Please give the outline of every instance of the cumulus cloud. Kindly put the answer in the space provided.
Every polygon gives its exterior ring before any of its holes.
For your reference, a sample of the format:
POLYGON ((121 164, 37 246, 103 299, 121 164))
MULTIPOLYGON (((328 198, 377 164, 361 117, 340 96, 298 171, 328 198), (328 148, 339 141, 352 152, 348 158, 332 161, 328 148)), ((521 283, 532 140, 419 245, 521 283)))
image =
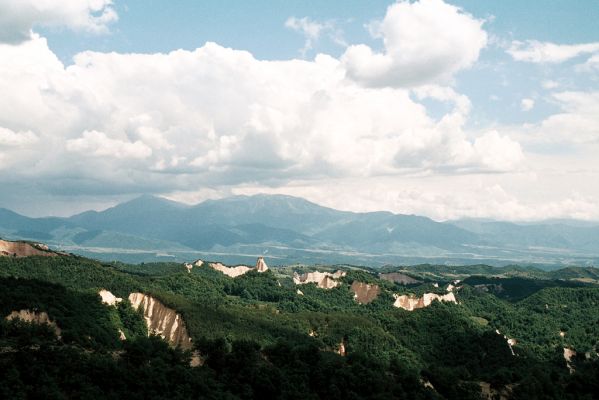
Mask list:
POLYGON ((15 132, 11 130, 6 128, 0 127, 0 147, 4 146, 11 147, 16 147, 23 146, 37 142, 37 137, 34 133, 30 131, 20 132, 15 132))
POLYGON ((542 42, 534 40, 526 41, 513 41, 507 51, 512 56, 514 60, 535 63, 561 63, 580 56, 599 52, 599 42, 569 45, 546 42, 542 42))
MULTIPOLYGON (((179 50, 166 54, 130 54, 83 52, 74 57, 74 64, 65 67, 48 48, 45 39, 36 36, 20 45, 0 45, 0 92, 0 121, 14 133, 4 135, 15 143, 16 132, 35 132, 39 140, 25 143, 29 152, 20 151, 18 159, 37 180, 52 175, 52 190, 60 192, 60 185, 79 185, 83 190, 144 191, 175 191, 203 185, 224 186, 255 182, 279 186, 292 179, 327 179, 331 177, 367 177, 431 171, 458 174, 480 171, 501 172, 516 169, 523 158, 520 146, 510 138, 493 132, 468 132, 465 128, 471 106, 468 98, 450 88, 436 85, 422 86, 415 91, 401 88, 368 88, 347 79, 344 63, 327 55, 318 55, 314 61, 260 61, 247 52, 229 49, 210 42, 194 51, 179 50), (450 111, 438 118, 432 118, 419 100, 433 98, 447 105, 450 111)), ((5 161, 1 166, 0 179, 6 179, 9 164, 5 161)), ((11 177, 19 173, 12 164, 11 177)))
POLYGON ((556 105, 560 107, 560 112, 552 115, 543 120, 539 126, 535 127, 536 135, 544 141, 558 143, 578 144, 581 145, 593 143, 599 143, 599 91, 584 92, 578 91, 567 91, 563 92, 554 93, 551 98, 556 105))
POLYGON ((415 2, 402 1, 388 7, 384 20, 375 22, 370 25, 370 30, 374 37, 383 39, 384 51, 378 52, 366 45, 353 45, 348 47, 343 57, 343 62, 347 70, 348 77, 367 86, 376 87, 403 87, 448 80, 457 72, 470 67, 477 61, 480 51, 487 45, 487 35, 482 26, 484 21, 476 19, 459 8, 439 0, 420 0, 415 2))
POLYGON ((0 42, 17 44, 27 40, 31 37, 31 31, 35 26, 52 27, 64 27, 74 30, 95 33, 107 33, 108 25, 118 19, 118 15, 112 6, 112 0, 3 0, 0 4, 0 42))
POLYGON ((533 107, 534 109, 535 102, 533 99, 529 98, 525 98, 521 100, 521 110, 524 111, 528 111, 532 110, 533 107))
POLYGON ((85 156, 90 156, 107 157, 120 159, 125 158, 144 158, 149 157, 152 153, 151 148, 139 140, 133 143, 121 140, 109 138, 105 133, 96 131, 84 131, 81 138, 66 140, 66 149, 71 152, 78 152, 85 156))

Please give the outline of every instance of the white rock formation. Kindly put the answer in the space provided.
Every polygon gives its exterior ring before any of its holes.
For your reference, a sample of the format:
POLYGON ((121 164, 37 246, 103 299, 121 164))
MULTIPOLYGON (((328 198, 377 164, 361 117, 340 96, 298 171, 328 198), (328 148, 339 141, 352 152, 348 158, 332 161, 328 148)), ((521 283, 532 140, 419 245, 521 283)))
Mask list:
POLYGON ((226 275, 233 278, 243 275, 252 270, 252 268, 245 266, 228 267, 221 263, 210 263, 209 266, 214 269, 221 272, 226 275))
POLYGON ((200 267, 205 263, 200 259, 196 260, 193 264, 195 266, 200 267))
POLYGON ((258 271, 256 272, 264 272, 268 270, 268 267, 266 263, 265 262, 263 257, 259 257, 257 260, 256 267, 254 268, 258 271))
POLYGON ((337 349, 335 352, 341 356, 343 356, 343 357, 347 355, 346 345, 344 340, 342 340, 339 344, 337 349))
POLYGON ((453 292, 450 292, 444 295, 440 295, 432 293, 426 293, 420 298, 409 295, 394 295, 395 301, 393 305, 395 307, 404 309, 410 311, 421 308, 428 307, 434 300, 457 303, 457 301, 453 292))
POLYGON ((517 340, 512 338, 509 338, 505 335, 503 335, 502 334, 497 328, 495 332, 499 335, 502 335, 503 337, 505 339, 512 354, 514 356, 516 355, 513 349, 513 347, 517 344, 517 340))
POLYGON ((180 315, 174 310, 167 307, 159 301, 152 297, 142 293, 131 293, 128 298, 133 308, 137 310, 141 308, 149 333, 156 334, 164 338, 174 347, 178 346, 185 350, 192 348, 192 341, 186 329, 185 323, 180 315))
POLYGON ((191 271, 193 268, 193 264, 188 263, 184 263, 184 267, 185 267, 188 273, 191 273, 191 271))
POLYGON ((122 301, 124 299, 114 296, 110 291, 103 289, 99 291, 99 295, 101 296, 102 302, 103 303, 107 305, 114 306, 122 301))
MULTIPOLYGON (((259 257, 254 268, 242 265, 241 266, 229 267, 219 262, 215 263, 208 263, 209 267, 221 272, 226 275, 233 278, 243 275, 253 270, 262 273, 268 270, 268 267, 263 258, 264 257, 259 257)), ((199 259, 194 265, 200 266, 204 263, 199 259)))
POLYGON ((118 330, 119 334, 119 338, 121 341, 125 341, 127 339, 124 333, 121 329, 118 330))
POLYGON ((16 242, 0 240, 0 256, 14 256, 18 257, 39 256, 49 256, 53 257, 58 255, 56 252, 48 251, 48 247, 46 245, 38 244, 32 244, 25 242, 16 241, 16 242))
POLYGON ((296 285, 312 283, 316 283, 319 288, 330 289, 338 286, 340 283, 338 279, 346 275, 346 271, 341 271, 339 270, 334 273, 314 271, 315 272, 308 272, 301 275, 294 273, 293 281, 296 285))
POLYGON ((298 295, 302 295, 303 297, 304 293, 299 289, 298 288, 296 292, 298 295))
POLYGON ((566 363, 570 373, 571 374, 575 372, 575 370, 571 363, 572 362, 572 358, 576 356, 577 352, 572 349, 568 348, 563 348, 563 356, 566 361, 566 363))
POLYGON ((40 312, 23 309, 23 310, 11 312, 5 319, 10 321, 11 320, 18 319, 26 322, 40 324, 46 324, 50 326, 54 331, 56 335, 59 339, 61 336, 61 330, 55 322, 51 320, 46 312, 40 312))

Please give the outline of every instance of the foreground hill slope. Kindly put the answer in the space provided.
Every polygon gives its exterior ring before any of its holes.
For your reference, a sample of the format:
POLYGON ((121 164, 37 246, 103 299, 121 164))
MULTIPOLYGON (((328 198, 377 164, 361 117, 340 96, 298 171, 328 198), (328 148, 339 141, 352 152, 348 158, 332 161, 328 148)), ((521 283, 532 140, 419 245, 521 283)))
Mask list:
POLYGON ((407 285, 380 278, 377 270, 343 266, 263 268, 232 278, 212 266, 214 262, 144 264, 103 263, 79 257, 62 255, 55 257, 0 258, 0 310, 7 316, 18 310, 47 315, 62 331, 60 338, 47 326, 5 319, 0 324, 0 394, 11 398, 30 397, 40 389, 57 397, 92 397, 102 393, 111 398, 185 398, 201 396, 211 398, 481 398, 483 390, 507 398, 592 398, 597 386, 599 321, 599 287, 577 279, 595 274, 594 269, 566 270, 563 278, 558 271, 547 273, 535 269, 478 267, 471 269, 475 275, 468 275, 468 267, 423 266, 385 269, 407 285), (183 335, 155 330, 159 326, 183 326, 192 344, 188 351, 168 345, 170 338, 183 335), (147 310, 159 304, 168 324, 143 320, 147 310), (417 308, 404 309, 395 299, 428 299, 433 301, 415 301, 417 308), (513 279, 525 280, 535 291, 522 292, 513 279), (144 297, 143 316, 134 311, 128 298, 139 304, 144 297), (166 339, 145 336, 153 331, 166 339), (30 380, 42 370, 44 379, 30 380), (325 275, 331 282, 319 285, 325 275))

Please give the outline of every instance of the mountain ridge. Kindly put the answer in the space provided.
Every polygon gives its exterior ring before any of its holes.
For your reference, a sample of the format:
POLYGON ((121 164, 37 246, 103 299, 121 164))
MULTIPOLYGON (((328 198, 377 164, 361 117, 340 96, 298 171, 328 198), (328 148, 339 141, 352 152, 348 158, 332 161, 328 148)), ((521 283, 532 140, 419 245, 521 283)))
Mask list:
MULTIPOLYGON (((490 262, 496 265, 521 262, 557 265, 572 264, 593 265, 599 258, 599 226, 557 223, 519 224, 501 221, 461 220, 449 222, 437 222, 427 217, 392 213, 388 211, 360 212, 343 211, 321 206, 302 198, 284 195, 259 194, 250 196, 241 195, 189 205, 151 195, 144 195, 101 211, 88 211, 68 217, 31 218, 0 208, 0 235, 16 239, 44 240, 72 251, 93 252, 102 249, 100 257, 121 259, 121 253, 144 253, 139 259, 126 258, 126 261, 143 261, 155 259, 159 253, 180 260, 190 258, 189 252, 259 255, 266 251, 286 262, 355 262, 375 265, 428 262, 490 262), (165 247, 152 248, 153 243, 165 243, 165 247), (188 254, 176 253, 187 248, 188 254)), ((246 262, 240 257, 237 262, 246 262)))

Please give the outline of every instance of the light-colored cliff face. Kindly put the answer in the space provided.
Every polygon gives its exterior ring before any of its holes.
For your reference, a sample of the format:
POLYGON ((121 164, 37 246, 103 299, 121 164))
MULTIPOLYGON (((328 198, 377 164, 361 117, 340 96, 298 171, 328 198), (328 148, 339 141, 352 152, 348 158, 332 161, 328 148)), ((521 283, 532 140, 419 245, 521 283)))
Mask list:
MULTIPOLYGON (((219 262, 217 263, 209 263, 208 265, 212 268, 223 273, 228 276, 234 278, 245 274, 253 270, 262 273, 267 271, 268 267, 262 256, 257 259, 256 267, 252 268, 242 265, 241 266, 229 267, 219 262)), ((201 266, 203 263, 200 259, 193 265, 201 266), (200 264, 198 265, 198 261, 200 264)))
POLYGON ((266 263, 265 262, 263 257, 259 257, 257 260, 257 262, 255 268, 258 272, 264 272, 268 270, 268 267, 266 263))
POLYGON ((107 305, 114 306, 122 301, 124 299, 114 296, 110 291, 103 289, 99 291, 99 295, 101 296, 102 302, 103 303, 107 305))
POLYGON ((12 320, 17 319, 21 320, 25 322, 41 324, 46 324, 50 326, 54 331, 56 335, 60 338, 61 334, 61 330, 55 322, 51 320, 46 312, 40 312, 28 310, 21 310, 19 311, 14 311, 5 318, 7 320, 12 320))
POLYGON ((32 244, 24 242, 15 242, 0 240, 0 256, 14 256, 18 257, 39 256, 45 256, 54 257, 58 255, 57 253, 49 251, 47 246, 42 244, 32 244))
POLYGON ((377 298, 380 292, 380 286, 373 284, 367 284, 362 282, 354 281, 349 289, 354 293, 354 299, 358 302, 362 304, 366 304, 371 302, 377 298))
POLYGON ((192 348, 192 341, 186 329, 185 324, 181 316, 174 310, 167 307, 159 301, 152 297, 141 293, 131 293, 128 298, 133 308, 137 310, 141 308, 149 333, 157 334, 167 340, 174 347, 178 346, 186 350, 192 348))
POLYGON ((334 273, 314 271, 314 272, 305 273, 301 275, 294 273, 293 280, 296 285, 312 283, 316 283, 319 288, 330 289, 338 286, 340 283, 338 279, 346 275, 346 271, 337 271, 334 273))
POLYGON ((517 340, 513 338, 509 338, 505 335, 503 335, 497 328, 495 332, 499 335, 502 335, 504 339, 506 339, 507 344, 513 356, 516 356, 516 353, 514 351, 513 347, 517 345, 517 340))
POLYGON ((188 263, 184 263, 184 267, 185 267, 188 273, 191 273, 191 271, 193 268, 193 264, 188 263))
POLYGON ((563 356, 566 361, 567 366, 571 375, 573 373, 576 371, 572 365, 572 358, 576 356, 577 352, 572 349, 568 348, 563 348, 563 356))
POLYGON ((343 357, 347 355, 346 345, 344 340, 342 340, 338 345, 338 346, 335 352, 341 356, 343 356, 343 357))
POLYGON ((221 263, 210 263, 209 266, 214 269, 223 273, 228 276, 234 278, 245 274, 251 270, 252 268, 245 266, 228 267, 221 263))
POLYGON ((412 311, 416 309, 427 307, 435 300, 449 302, 457 303, 455 296, 453 292, 450 292, 444 295, 439 295, 432 293, 425 293, 421 298, 405 295, 394 295, 395 299, 394 306, 398 308, 402 308, 409 311, 412 311))

